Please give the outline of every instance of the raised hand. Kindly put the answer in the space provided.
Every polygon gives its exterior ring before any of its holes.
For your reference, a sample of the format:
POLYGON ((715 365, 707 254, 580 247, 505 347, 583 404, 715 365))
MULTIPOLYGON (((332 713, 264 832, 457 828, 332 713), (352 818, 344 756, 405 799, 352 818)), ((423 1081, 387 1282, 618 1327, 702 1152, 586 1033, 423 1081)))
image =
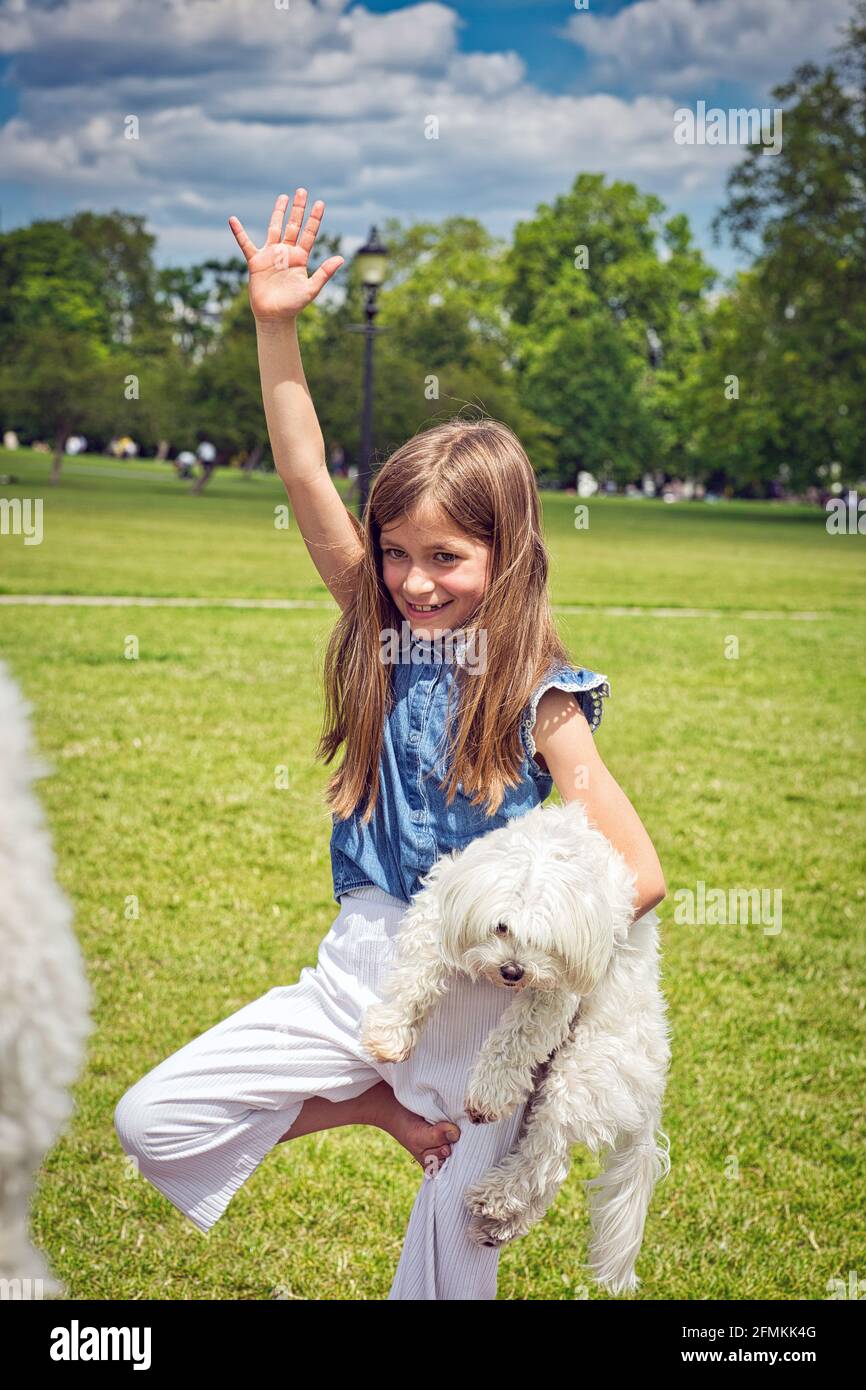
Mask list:
POLYGON ((285 234, 281 236, 283 219, 289 200, 287 193, 279 195, 275 203, 264 244, 259 249, 254 245, 237 217, 229 217, 229 225, 248 263, 250 304, 256 321, 292 320, 313 300, 345 260, 343 256, 333 256, 324 261, 311 276, 307 272, 307 263, 321 223, 325 205, 320 199, 314 203, 305 228, 301 231, 308 190, 299 187, 296 191, 286 227, 285 234))

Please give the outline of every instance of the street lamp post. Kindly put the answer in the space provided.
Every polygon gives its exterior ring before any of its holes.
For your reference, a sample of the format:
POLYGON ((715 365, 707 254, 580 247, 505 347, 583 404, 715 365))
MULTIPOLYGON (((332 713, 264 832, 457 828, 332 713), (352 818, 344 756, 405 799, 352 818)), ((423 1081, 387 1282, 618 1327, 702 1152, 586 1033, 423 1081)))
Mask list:
POLYGON ((362 522, 366 509, 370 484, 372 452, 373 370, 373 343, 375 335, 387 330, 375 327, 374 320, 379 310, 376 301, 377 292, 385 277, 388 251, 379 239, 377 229, 373 226, 366 244, 357 251, 356 258, 365 292, 365 325, 350 325, 349 331, 362 332, 365 336, 364 374, 361 443, 358 473, 359 515, 362 522))

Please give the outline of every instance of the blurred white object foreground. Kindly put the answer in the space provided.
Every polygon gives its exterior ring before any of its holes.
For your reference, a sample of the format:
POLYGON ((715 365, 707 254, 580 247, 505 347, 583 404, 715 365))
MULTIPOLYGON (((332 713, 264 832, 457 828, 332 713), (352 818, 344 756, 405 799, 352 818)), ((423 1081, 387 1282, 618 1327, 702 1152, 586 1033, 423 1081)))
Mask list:
POLYGON ((87 1038, 94 1027, 90 1016, 91 994, 78 941, 72 929, 73 911, 56 878, 51 836, 32 783, 53 770, 33 756, 29 717, 32 709, 5 664, 0 660, 0 1287, 5 1298, 36 1298, 67 1293, 29 1237, 29 1210, 36 1178, 45 1155, 56 1144, 75 1106, 70 1091, 84 1063, 87 1038))

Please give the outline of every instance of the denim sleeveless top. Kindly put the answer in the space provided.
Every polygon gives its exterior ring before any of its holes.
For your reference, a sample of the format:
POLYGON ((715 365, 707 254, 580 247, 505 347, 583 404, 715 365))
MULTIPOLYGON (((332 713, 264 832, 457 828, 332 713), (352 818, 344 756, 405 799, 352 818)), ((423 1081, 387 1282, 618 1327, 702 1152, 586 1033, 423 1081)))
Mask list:
MULTIPOLYGON (((545 800, 553 788, 553 778, 537 764, 532 733, 538 702, 544 691, 553 686, 575 694, 594 734, 602 718, 602 698, 611 695, 609 679, 584 667, 555 665, 537 686, 523 712, 519 731, 523 753, 520 785, 507 789, 497 813, 487 816, 484 805, 473 806, 460 785, 450 807, 437 783, 446 775, 446 706, 457 663, 465 660, 467 649, 460 628, 450 643, 435 643, 411 633, 405 659, 392 663, 393 706, 386 717, 379 770, 379 795, 372 817, 365 827, 358 809, 345 821, 332 814, 331 857, 334 897, 339 904, 342 895, 358 887, 375 886, 408 903, 421 888, 420 879, 441 856, 526 813, 545 800)), ((456 693, 451 717, 456 719, 456 693)))

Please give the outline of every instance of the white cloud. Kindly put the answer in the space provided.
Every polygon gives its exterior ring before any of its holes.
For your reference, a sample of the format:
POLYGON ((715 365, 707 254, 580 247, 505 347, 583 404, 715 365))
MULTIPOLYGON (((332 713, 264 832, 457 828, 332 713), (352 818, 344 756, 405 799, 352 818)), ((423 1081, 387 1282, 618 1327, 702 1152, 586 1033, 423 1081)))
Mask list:
POLYGON ((360 63, 377 68, 394 68, 404 70, 408 62, 413 67, 444 68, 455 49, 458 17, 453 9, 437 3, 421 3, 389 13, 375 14, 361 8, 344 17, 341 28, 351 36, 352 53, 360 63))
MULTIPOLYGON (((56 216, 73 207, 129 208, 145 214, 158 237, 160 258, 235 253, 227 217, 237 213, 254 239, 263 231, 276 194, 302 185, 327 203, 325 231, 346 233, 346 244, 388 215, 437 220, 456 209, 481 218, 494 233, 505 235, 539 203, 567 190, 581 170, 602 172, 658 194, 675 210, 718 202, 726 171, 743 153, 735 147, 679 146, 673 142, 673 100, 661 91, 619 95, 543 91, 527 80, 525 63, 517 52, 460 52, 461 19, 453 7, 429 0, 381 15, 343 0, 290 0, 289 10, 275 10, 272 0, 168 0, 158 6, 138 0, 11 0, 0 12, 0 49, 11 56, 11 80, 18 87, 19 112, 0 127, 0 170, 33 215, 56 216), (139 117, 140 140, 124 139, 125 116, 139 117), (439 117, 439 139, 424 138, 429 115, 439 117)), ((583 12, 573 19, 603 58, 623 43, 633 59, 670 50, 689 63, 695 43, 721 44, 718 30, 705 11, 758 12, 747 0, 696 6, 689 0, 645 0, 607 21, 583 12), (693 26, 651 34, 637 12, 669 13, 684 12, 693 26)), ((775 24, 777 0, 761 0, 775 24)))
POLYGON ((486 96, 491 96, 517 86, 525 76, 525 63, 515 52, 501 53, 473 53, 455 54, 449 69, 449 78, 455 89, 478 92, 486 96))
POLYGON ((768 89, 789 76, 794 67, 808 56, 820 62, 841 39, 840 26, 851 12, 848 0, 640 0, 611 15, 595 15, 586 10, 570 16, 563 33, 599 62, 594 75, 599 81, 624 80, 635 89, 672 92, 706 82, 752 83, 768 89))

